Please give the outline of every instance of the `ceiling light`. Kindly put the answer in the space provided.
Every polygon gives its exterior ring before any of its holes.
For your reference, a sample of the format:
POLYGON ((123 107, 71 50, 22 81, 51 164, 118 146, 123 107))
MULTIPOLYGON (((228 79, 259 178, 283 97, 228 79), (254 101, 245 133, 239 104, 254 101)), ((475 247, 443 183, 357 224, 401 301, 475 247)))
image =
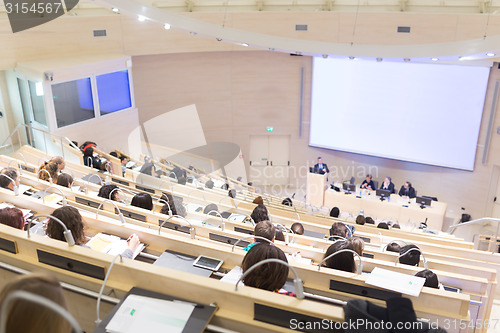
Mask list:
POLYGON ((381 62, 383 59, 384 58, 378 57, 376 59, 377 62, 381 62))
POLYGON ((431 58, 432 61, 438 61, 439 59, 435 57, 431 58))
POLYGON ((404 58, 404 62, 409 62, 412 60, 409 58, 404 58))
POLYGON ((247 47, 250 45, 246 43, 241 43, 242 46, 247 47))
POLYGON ((496 54, 492 52, 489 52, 485 54, 490 57, 494 57, 496 54))
POLYGON ((171 26, 170 24, 166 23, 164 25, 164 29, 166 30, 170 30, 171 26))
POLYGON ((349 60, 353 60, 356 58, 353 56, 349 56, 349 60))
POLYGON ((323 54, 322 57, 326 59, 327 57, 328 59, 328 54, 323 54))
POLYGON ((116 13, 119 13, 121 11, 117 8, 115 7, 111 9, 113 10, 112 11, 116 13))
POLYGON ((140 22, 144 22, 146 19, 147 18, 141 15, 140 16, 139 14, 138 19, 140 22))
POLYGON ((459 56, 458 59, 460 61, 466 60, 465 57, 461 56, 459 56))
POLYGON ((217 41, 220 42, 222 41, 222 38, 216 38, 217 41))

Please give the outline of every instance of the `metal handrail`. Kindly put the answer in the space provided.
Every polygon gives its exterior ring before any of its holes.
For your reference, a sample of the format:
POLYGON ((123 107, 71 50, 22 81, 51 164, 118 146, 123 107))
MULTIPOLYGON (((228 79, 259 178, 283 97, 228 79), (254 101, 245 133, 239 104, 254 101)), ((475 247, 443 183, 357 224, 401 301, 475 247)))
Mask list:
MULTIPOLYGON (((500 218, 487 217, 483 217, 483 218, 478 219, 461 223, 453 225, 449 227, 448 232, 452 235, 455 229, 463 226, 476 224, 480 222, 488 221, 497 222, 497 226, 495 234, 495 241, 498 237, 499 232, 500 228, 500 218)), ((497 251, 492 250, 492 253, 495 253, 497 251)))

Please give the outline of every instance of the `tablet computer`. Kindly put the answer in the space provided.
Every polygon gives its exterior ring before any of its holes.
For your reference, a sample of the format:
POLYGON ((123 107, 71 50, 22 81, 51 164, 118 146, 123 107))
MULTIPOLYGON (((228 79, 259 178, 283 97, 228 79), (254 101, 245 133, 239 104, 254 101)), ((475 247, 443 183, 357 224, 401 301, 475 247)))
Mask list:
POLYGON ((194 266, 214 271, 217 271, 221 266, 223 262, 222 260, 208 257, 201 255, 193 262, 193 266, 194 266))

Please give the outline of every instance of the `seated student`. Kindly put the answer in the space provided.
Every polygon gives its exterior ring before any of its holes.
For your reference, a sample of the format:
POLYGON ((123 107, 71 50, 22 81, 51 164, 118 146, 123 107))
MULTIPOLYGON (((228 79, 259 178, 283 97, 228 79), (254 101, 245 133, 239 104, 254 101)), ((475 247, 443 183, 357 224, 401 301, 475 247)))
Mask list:
POLYGON ((330 217, 338 218, 340 214, 340 211, 338 207, 333 207, 330 212, 330 217))
POLYGON ((397 223, 396 223, 392 225, 392 228, 397 229, 401 229, 400 225, 397 223))
MULTIPOLYGON (((271 241, 272 242, 274 242, 276 236, 276 232, 277 228, 270 222, 266 220, 262 221, 255 226, 254 231, 254 236, 257 236, 262 237, 271 241)), ((257 244, 265 242, 266 241, 256 238, 254 242, 250 244, 246 247, 242 249, 245 251, 247 251, 257 244)))
POLYGON ((123 155, 120 155, 119 158, 121 162, 122 176, 125 176, 126 170, 126 166, 127 164, 130 160, 127 156, 123 155))
POLYGON ((153 208, 153 204, 151 195, 147 193, 138 193, 133 197, 131 201, 131 205, 137 207, 142 208, 148 210, 152 210, 153 208))
POLYGON ((144 163, 139 171, 140 173, 152 176, 156 176, 154 164, 149 156, 145 156, 144 159, 144 163))
POLYGON ((366 178, 362 183, 360 187, 362 188, 360 189, 367 189, 372 191, 376 189, 375 185, 372 179, 372 175, 367 173, 366 178))
POLYGON ((304 233, 304 228, 302 224, 298 222, 296 222, 291 225, 291 230, 292 230, 294 234, 303 235, 304 233))
POLYGON ((364 240, 358 237, 354 236, 352 237, 351 237, 347 240, 350 244, 351 243, 353 250, 361 256, 363 255, 364 245, 364 240))
POLYGON ((426 269, 416 273, 415 276, 421 277, 426 279, 424 286, 427 287, 439 289, 439 281, 437 275, 429 269, 426 269))
POLYGON ((184 207, 179 199, 174 199, 172 195, 168 193, 163 193, 160 202, 164 202, 165 203, 161 209, 160 213, 162 214, 169 215, 178 215, 186 218, 187 214, 185 207, 184 207))
MULTIPOLYGON (((284 232, 286 232, 287 231, 283 231, 283 227, 280 225, 276 225, 275 228, 276 232, 275 233, 275 240, 281 241, 283 242, 287 241, 285 239, 284 232)), ((261 221, 260 223, 262 223, 261 221)))
POLYGON ((71 188, 71 187, 73 183, 73 177, 70 175, 66 173, 62 173, 57 177, 57 181, 56 184, 62 186, 66 187, 71 188))
POLYGON ((263 200, 262 196, 257 196, 253 201, 254 204, 264 204, 264 200, 263 200))
POLYGON ((231 189, 228 191, 228 195, 229 197, 234 199, 235 197, 236 199, 236 191, 235 189, 231 189))
POLYGON ((121 201, 120 199, 119 188, 117 185, 111 184, 108 184, 104 185, 99 189, 98 196, 102 198, 111 200, 119 202, 121 201), (110 196, 111 193, 111 198, 110 196))
POLYGON ((48 161, 44 162, 39 168, 38 173, 38 178, 45 181, 49 181, 52 179, 52 183, 56 183, 61 170, 65 168, 65 162, 63 158, 59 156, 57 156, 48 161), (40 171, 44 169, 46 171, 40 171))
MULTIPOLYGON (((51 215, 63 222, 67 228, 71 231, 76 245, 80 245, 85 246, 86 240, 84 229, 84 223, 79 211, 75 207, 69 206, 63 206, 53 211, 51 215)), ((64 228, 57 222, 50 218, 45 231, 48 237, 58 240, 65 241, 64 233, 64 228)), ((122 254, 123 257, 128 258, 133 258, 133 253, 140 243, 139 237, 135 234, 132 234, 129 238, 128 243, 128 247, 122 254)))
POLYGON ((414 188, 412 186, 411 182, 407 181, 406 181, 399 191, 399 195, 404 198, 414 198, 416 197, 416 193, 414 188))
POLYGON ((6 167, 8 168, 3 168, 0 172, 0 187, 14 191, 15 186, 19 187, 20 183, 20 177, 16 169, 11 167, 6 167), (1 176, 1 175, 5 175, 6 176, 1 176))
POLYGON ((282 205, 288 206, 292 207, 293 205, 293 203, 291 199, 290 198, 286 198, 282 201, 282 205))
MULTIPOLYGON (((207 214, 211 211, 217 211, 218 213, 218 206, 216 204, 210 203, 212 204, 208 204, 204 209, 203 213, 206 214, 207 214)), ((212 215, 216 215, 214 214, 212 213, 212 215)))
MULTIPOLYGON (((46 306, 23 299, 15 299, 11 301, 5 325, 6 332, 13 333, 69 333, 72 331, 70 325, 65 318, 46 306)), ((6 284, 0 293, 0 306, 3 307, 6 297, 11 293, 15 291, 25 291, 45 298, 68 310, 67 305, 60 282, 55 276, 44 274, 30 274, 17 277, 6 284)))
POLYGON ((262 221, 269 220, 269 217, 267 209, 263 204, 258 204, 254 209, 250 215, 252 219, 256 224, 262 221))
POLYGON ((211 180, 209 180, 205 182, 205 187, 209 189, 213 189, 214 185, 214 182, 211 180))
POLYGON ((402 255, 399 259, 399 263, 414 266, 418 266, 420 261, 420 254, 419 249, 416 245, 410 244, 402 247, 400 251, 400 255, 402 255), (415 249, 417 250, 412 251, 410 250, 415 249))
POLYGON ((371 217, 366 217, 365 220, 366 224, 375 224, 375 222, 373 218, 371 217))
POLYGON ((85 166, 91 167, 97 169, 101 169, 102 164, 101 159, 94 157, 94 150, 92 146, 87 146, 83 152, 83 161, 85 166))
POLYGON ((22 212, 20 209, 13 207, 5 207, 7 208, 0 209, 0 224, 8 225, 9 226, 22 230, 24 230, 25 222, 25 220, 22 212))
POLYGON ((395 242, 392 242, 387 245, 386 250, 391 252, 395 252, 399 254, 401 250, 401 246, 395 242))
POLYGON ((395 186, 392 182, 392 181, 391 177, 386 177, 381 185, 380 189, 390 191, 390 193, 395 193, 395 186))
POLYGON ((366 220, 364 216, 362 215, 358 215, 356 218, 355 223, 356 221, 356 224, 360 225, 364 225, 366 222, 366 220))
MULTIPOLYGON (((344 252, 334 256, 325 261, 324 265, 329 268, 336 269, 348 272, 356 272, 356 267, 354 259, 353 254, 349 252, 344 252)), ((325 258, 332 254, 345 249, 354 250, 351 242, 342 240, 338 240, 329 246, 325 254, 325 258)))
POLYGON ((386 229, 388 230, 389 229, 389 225, 388 224, 384 222, 380 222, 377 226, 377 228, 386 229))
POLYGON ((340 222, 334 222, 331 227, 330 230, 330 236, 328 239, 331 241, 335 241, 339 239, 346 239, 348 232, 347 227, 344 223, 340 222))
MULTIPOLYGON (((253 287, 278 293, 292 296, 296 295, 282 289, 288 278, 289 269, 287 266, 276 263, 267 263, 256 268, 244 278, 243 283, 247 286, 253 287)), ((242 264, 242 272, 244 273, 254 265, 263 260, 273 258, 281 260, 288 263, 284 252, 276 246, 270 244, 260 243, 250 249, 243 259, 242 264)))
POLYGON ((226 183, 222 185, 221 188, 221 189, 226 190, 230 189, 229 188, 229 184, 226 183))

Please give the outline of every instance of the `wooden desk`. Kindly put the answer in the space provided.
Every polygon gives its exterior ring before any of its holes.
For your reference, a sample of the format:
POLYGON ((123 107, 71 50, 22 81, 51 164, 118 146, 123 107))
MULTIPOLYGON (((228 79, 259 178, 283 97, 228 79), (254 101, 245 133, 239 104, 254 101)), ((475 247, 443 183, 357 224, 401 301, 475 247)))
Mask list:
POLYGON ((396 195, 391 195, 390 199, 382 201, 376 196, 373 190, 370 195, 359 195, 359 193, 347 194, 328 189, 325 194, 324 206, 329 207, 338 206, 340 210, 350 212, 354 217, 362 210, 364 210, 364 215, 380 219, 390 219, 395 222, 396 220, 405 225, 409 221, 417 225, 427 219, 427 224, 430 229, 441 231, 447 207, 447 203, 432 201, 431 207, 421 208, 415 201, 415 199, 404 199, 396 195))

